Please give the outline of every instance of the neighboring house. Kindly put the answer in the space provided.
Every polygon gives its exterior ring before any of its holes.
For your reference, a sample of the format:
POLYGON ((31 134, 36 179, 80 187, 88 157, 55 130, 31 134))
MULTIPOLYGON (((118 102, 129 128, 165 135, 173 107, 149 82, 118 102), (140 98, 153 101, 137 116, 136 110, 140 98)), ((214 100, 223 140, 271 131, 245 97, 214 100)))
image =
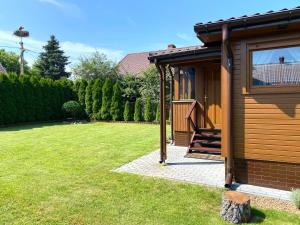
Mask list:
POLYGON ((171 124, 175 145, 186 146, 191 157, 200 153, 211 154, 220 154, 225 160, 226 175, 224 181, 226 187, 230 187, 233 180, 237 182, 288 190, 295 188, 300 188, 300 32, 300 6, 290 10, 284 9, 276 12, 272 11, 262 14, 258 14, 205 23, 197 23, 194 27, 197 36, 205 45, 175 49, 169 49, 149 53, 149 60, 158 67, 161 78, 161 111, 161 163, 167 159, 166 144, 166 101, 165 90, 167 85, 165 81, 166 71, 171 71, 174 81, 173 91, 172 116, 173 120, 171 124))
POLYGON ((143 52, 139 53, 131 53, 127 55, 119 62, 118 67, 119 74, 124 76, 130 74, 130 75, 139 76, 146 70, 149 68, 150 64, 149 59, 148 61, 149 52, 143 52))
POLYGON ((6 69, 3 67, 1 63, 0 64, 0 75, 2 73, 6 73, 6 69))

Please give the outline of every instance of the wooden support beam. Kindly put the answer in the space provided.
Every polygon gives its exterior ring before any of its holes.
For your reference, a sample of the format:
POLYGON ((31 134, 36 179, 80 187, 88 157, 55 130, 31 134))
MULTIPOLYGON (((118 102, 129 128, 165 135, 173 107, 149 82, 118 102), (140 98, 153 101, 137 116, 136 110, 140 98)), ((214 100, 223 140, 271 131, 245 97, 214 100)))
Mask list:
POLYGON ((160 163, 165 163, 165 161, 167 157, 166 135, 166 107, 165 109, 166 103, 166 69, 165 65, 160 65, 157 63, 155 63, 156 66, 160 74, 160 163))

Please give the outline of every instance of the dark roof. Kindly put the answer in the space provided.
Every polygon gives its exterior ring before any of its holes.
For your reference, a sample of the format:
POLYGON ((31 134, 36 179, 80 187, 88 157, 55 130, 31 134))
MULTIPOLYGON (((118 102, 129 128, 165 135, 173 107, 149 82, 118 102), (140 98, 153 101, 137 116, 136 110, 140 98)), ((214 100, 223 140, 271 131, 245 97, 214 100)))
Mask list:
POLYGON ((0 73, 6 73, 6 69, 3 67, 1 63, 0 64, 0 73))
POLYGON ((214 48, 210 47, 210 48, 204 46, 198 45, 194 46, 191 46, 179 48, 171 48, 163 50, 155 51, 149 53, 149 60, 152 62, 154 62, 155 58, 157 60, 168 60, 176 58, 180 58, 190 56, 202 54, 207 53, 214 51, 220 52, 220 48, 214 48))
POLYGON ((290 9, 285 8, 278 11, 270 11, 263 13, 258 13, 251 15, 245 15, 238 17, 233 17, 226 19, 222 19, 215 21, 210 21, 206 23, 199 23, 195 24, 194 29, 197 34, 198 32, 198 37, 201 39, 199 36, 200 33, 206 33, 220 31, 222 27, 222 25, 226 23, 230 25, 231 29, 243 28, 256 25, 265 24, 265 25, 276 22, 283 21, 290 22, 288 21, 296 20, 300 19, 300 6, 297 6, 297 7, 290 9))
POLYGON ((148 59, 149 52, 142 52, 140 53, 131 53, 127 55, 119 62, 118 66, 118 70, 120 75, 125 75, 129 74, 134 75, 139 75, 147 69, 149 68, 150 64, 149 60, 148 59))

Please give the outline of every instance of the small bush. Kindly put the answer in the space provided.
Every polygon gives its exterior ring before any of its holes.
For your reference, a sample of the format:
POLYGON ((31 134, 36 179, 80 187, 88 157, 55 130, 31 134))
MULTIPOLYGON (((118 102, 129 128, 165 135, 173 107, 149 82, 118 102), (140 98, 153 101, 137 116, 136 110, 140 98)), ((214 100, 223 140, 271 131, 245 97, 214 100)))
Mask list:
POLYGON ((300 189, 296 189, 292 191, 292 199, 298 209, 300 209, 300 189))
POLYGON ((138 98, 135 103, 134 119, 134 121, 139 122, 137 121, 142 121, 142 105, 141 100, 142 99, 138 98))
POLYGON ((76 119, 80 118, 81 114, 82 116, 83 111, 82 106, 76 101, 69 101, 65 103, 64 103, 62 107, 62 110, 66 117, 72 116, 71 117, 73 118, 71 119, 76 119))

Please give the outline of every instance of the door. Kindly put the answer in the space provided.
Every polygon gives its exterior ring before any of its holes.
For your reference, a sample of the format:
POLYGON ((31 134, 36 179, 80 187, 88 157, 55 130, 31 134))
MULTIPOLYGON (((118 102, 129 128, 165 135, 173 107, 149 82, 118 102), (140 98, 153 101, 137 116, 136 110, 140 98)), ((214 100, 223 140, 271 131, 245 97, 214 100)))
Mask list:
POLYGON ((204 99, 205 115, 204 122, 207 128, 214 128, 221 129, 222 118, 221 105, 221 76, 220 67, 215 66, 211 66, 211 67, 206 68, 204 78, 204 99))

